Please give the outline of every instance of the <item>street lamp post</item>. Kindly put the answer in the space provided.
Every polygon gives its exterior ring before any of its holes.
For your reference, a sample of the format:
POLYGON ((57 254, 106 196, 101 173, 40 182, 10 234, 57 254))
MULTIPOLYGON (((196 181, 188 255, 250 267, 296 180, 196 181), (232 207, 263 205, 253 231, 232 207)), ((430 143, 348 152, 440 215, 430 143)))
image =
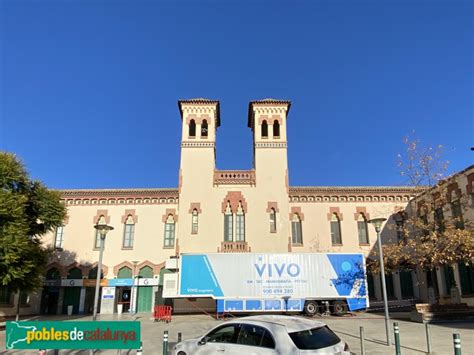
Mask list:
POLYGON ((136 286, 137 279, 137 275, 136 271, 137 265, 139 262, 140 261, 132 261, 133 265, 134 265, 133 278, 132 298, 132 301, 131 306, 133 306, 132 312, 130 313, 135 314, 137 313, 138 303, 138 297, 137 299, 138 294, 137 285, 136 286))
POLYGON ((386 221, 386 218, 376 218, 368 221, 370 223, 374 225, 377 235, 377 241, 379 253, 380 272, 381 276, 382 287, 384 306, 385 318, 386 338, 387 346, 390 346, 390 340, 389 317, 389 312, 388 307, 386 285, 384 267, 383 254, 382 245, 380 235, 381 227, 383 222, 386 221))
POLYGON ((93 321, 96 321, 97 317, 97 313, 99 296, 99 291, 100 285, 103 254, 105 241, 105 238, 108 232, 114 229, 114 228, 106 224, 97 224, 93 227, 100 233, 100 249, 99 260, 97 268, 96 285, 94 301, 93 316, 93 321))

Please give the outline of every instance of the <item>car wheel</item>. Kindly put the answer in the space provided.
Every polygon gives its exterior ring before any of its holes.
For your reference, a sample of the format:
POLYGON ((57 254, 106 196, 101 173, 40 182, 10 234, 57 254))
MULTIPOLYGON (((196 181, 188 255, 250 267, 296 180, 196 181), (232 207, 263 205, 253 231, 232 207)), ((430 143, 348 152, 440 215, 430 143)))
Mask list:
POLYGON ((179 351, 177 355, 186 355, 186 353, 182 351, 180 351, 180 353, 179 351))
POLYGON ((307 301, 304 307, 304 311, 306 315, 313 316, 319 313, 319 306, 316 301, 307 301))
POLYGON ((333 314, 340 316, 346 314, 348 310, 347 305, 344 301, 335 301, 333 304, 333 314))

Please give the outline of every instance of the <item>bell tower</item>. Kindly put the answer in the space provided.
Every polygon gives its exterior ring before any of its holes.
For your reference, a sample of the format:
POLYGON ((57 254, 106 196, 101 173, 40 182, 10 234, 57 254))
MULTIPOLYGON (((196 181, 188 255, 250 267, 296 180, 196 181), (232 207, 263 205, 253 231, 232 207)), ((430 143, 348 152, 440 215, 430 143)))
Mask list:
POLYGON ((193 189, 204 187, 211 187, 213 183, 213 176, 215 167, 216 147, 216 133, 217 129, 220 125, 219 101, 200 98, 197 99, 183 100, 178 101, 182 122, 181 156, 180 165, 180 189, 187 187, 186 180, 193 181, 193 189))
POLYGON ((253 101, 249 103, 248 125, 252 130, 253 134, 254 152, 254 168, 256 172, 256 179, 258 187, 267 186, 272 189, 278 189, 286 190, 288 186, 287 140, 287 118, 291 103, 291 101, 270 99, 263 99, 265 100, 253 101))

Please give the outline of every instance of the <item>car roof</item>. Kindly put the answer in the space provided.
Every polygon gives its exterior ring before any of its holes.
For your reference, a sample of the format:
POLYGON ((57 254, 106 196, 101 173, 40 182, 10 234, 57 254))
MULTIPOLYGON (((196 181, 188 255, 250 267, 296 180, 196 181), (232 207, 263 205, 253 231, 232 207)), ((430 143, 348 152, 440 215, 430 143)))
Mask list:
POLYGON ((323 323, 315 320, 296 316, 274 315, 258 315, 256 316, 251 316, 234 319, 230 322, 235 323, 251 323, 257 325, 265 325, 261 323, 270 323, 286 327, 288 333, 317 328, 327 326, 323 323))

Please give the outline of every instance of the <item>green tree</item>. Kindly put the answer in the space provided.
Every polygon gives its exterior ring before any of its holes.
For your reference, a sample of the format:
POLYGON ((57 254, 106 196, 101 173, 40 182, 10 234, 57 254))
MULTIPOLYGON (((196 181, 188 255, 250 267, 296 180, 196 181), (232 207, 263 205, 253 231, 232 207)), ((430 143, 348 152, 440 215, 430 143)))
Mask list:
POLYGON ((62 203, 58 192, 49 190, 39 181, 31 180, 24 166, 15 155, 5 152, 0 152, 0 287, 5 287, 14 292, 30 292, 42 286, 42 278, 47 264, 50 250, 42 245, 41 237, 46 233, 51 231, 62 224, 66 216, 66 208, 62 203))

